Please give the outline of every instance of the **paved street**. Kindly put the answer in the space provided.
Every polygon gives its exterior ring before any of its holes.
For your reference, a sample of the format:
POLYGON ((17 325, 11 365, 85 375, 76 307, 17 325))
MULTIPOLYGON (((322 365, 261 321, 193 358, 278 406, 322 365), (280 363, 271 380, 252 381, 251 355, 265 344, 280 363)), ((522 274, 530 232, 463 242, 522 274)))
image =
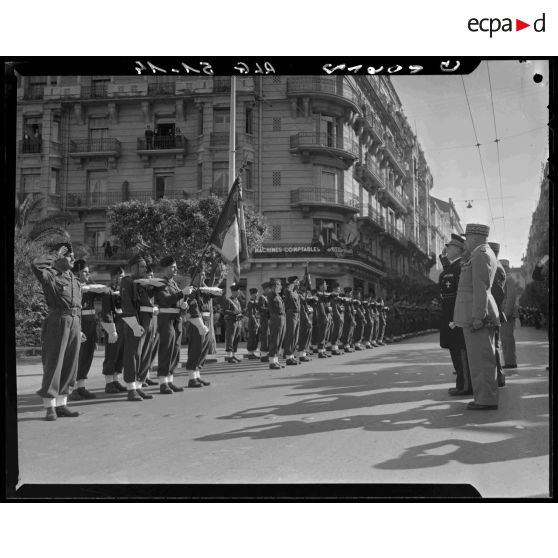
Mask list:
MULTIPOLYGON (((500 408, 496 411, 475 412, 464 409, 470 398, 451 398, 446 391, 455 383, 448 352, 439 348, 437 334, 430 334, 377 348, 273 371, 256 361, 233 365, 221 362, 208 365, 204 375, 213 385, 168 396, 158 395, 158 388, 149 388, 155 399, 136 403, 129 402, 119 395, 104 395, 101 373, 102 353, 96 354, 88 385, 99 397, 95 400, 71 404, 82 413, 79 418, 44 422, 41 401, 35 393, 41 378, 40 358, 21 358, 18 367, 18 427, 21 483, 471 483, 484 497, 543 497, 549 494, 549 437, 548 344, 545 331, 518 327, 516 331, 519 367, 500 391, 500 408)), ((187 377, 183 371, 175 383, 184 386, 187 377)))

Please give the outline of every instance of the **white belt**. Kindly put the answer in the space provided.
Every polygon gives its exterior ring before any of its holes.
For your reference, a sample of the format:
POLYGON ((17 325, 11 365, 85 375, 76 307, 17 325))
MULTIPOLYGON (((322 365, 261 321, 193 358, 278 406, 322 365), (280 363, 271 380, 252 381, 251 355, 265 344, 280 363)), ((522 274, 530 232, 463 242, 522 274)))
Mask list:
POLYGON ((116 307, 115 312, 118 314, 122 314, 123 311, 121 310, 123 309, 117 308, 116 307))
POLYGON ((202 312, 202 317, 204 317, 209 318, 210 316, 210 312, 202 312))
POLYGON ((159 311, 159 313, 166 314, 178 314, 180 311, 180 309, 176 308, 160 308, 159 311))
POLYGON ((149 306, 140 306, 140 312, 144 312, 153 313, 153 307, 149 306))
POLYGON ((91 309, 87 310, 82 310, 81 314, 82 316, 87 315, 95 315, 96 311, 95 309, 91 309))

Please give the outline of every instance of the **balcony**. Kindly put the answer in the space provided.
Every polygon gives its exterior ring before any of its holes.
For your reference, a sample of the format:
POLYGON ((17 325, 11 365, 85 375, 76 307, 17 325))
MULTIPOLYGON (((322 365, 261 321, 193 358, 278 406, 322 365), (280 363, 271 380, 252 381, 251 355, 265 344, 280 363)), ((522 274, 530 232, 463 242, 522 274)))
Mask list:
POLYGON ((103 83, 87 86, 81 86, 80 98, 84 99, 103 99, 108 97, 108 83, 103 83))
POLYGON ((50 141, 50 155, 61 157, 61 144, 60 142, 50 141))
POLYGON ((186 199, 190 196, 187 192, 179 190, 168 190, 156 198, 151 191, 137 191, 124 193, 120 191, 110 192, 67 192, 64 206, 68 209, 80 210, 95 209, 105 209, 109 206, 128 201, 137 201, 146 203, 152 200, 159 201, 162 199, 186 199))
POLYGON ((367 156, 364 162, 358 162, 355 166, 355 178, 360 181, 373 193, 380 189, 386 188, 383 180, 381 171, 378 163, 368 156, 367 156))
POLYGON ((385 265, 382 259, 376 256, 371 252, 361 247, 357 247, 356 251, 353 257, 358 260, 371 265, 378 269, 383 270, 385 269, 385 265))
POLYGON ((145 138, 137 138, 137 153, 141 158, 145 167, 150 166, 152 158, 156 158, 162 156, 174 156, 175 160, 175 164, 184 164, 184 160, 187 154, 188 139, 182 135, 175 135, 173 136, 154 136, 151 141, 145 138))
POLYGON ((30 85, 25 88, 23 96, 24 100, 42 100, 44 96, 44 90, 46 84, 38 84, 36 85, 30 85))
POLYGON ((366 116, 363 116, 358 119, 358 123, 362 126, 366 134, 368 134, 375 144, 383 144, 383 140, 384 134, 383 128, 379 120, 375 118, 373 114, 369 112, 366 116))
POLYGON ((287 80, 287 96, 295 97, 300 96, 307 96, 312 98, 315 110, 319 111, 320 107, 313 101, 322 101, 339 106, 342 110, 337 116, 342 116, 344 110, 348 110, 356 114, 360 114, 360 109, 361 99, 352 89, 344 87, 345 80, 335 77, 319 76, 307 77, 292 77, 287 80))
POLYGON ((399 147, 395 145, 393 141, 387 140, 383 148, 385 153, 396 169, 403 177, 407 177, 407 167, 404 160, 404 155, 402 151, 399 147))
POLYGON ((382 200, 386 203, 399 214, 403 214, 407 213, 410 207, 410 201, 408 197, 403 193, 398 191, 393 184, 389 184, 381 193, 382 200))
POLYGON ((385 230, 386 230, 385 235, 390 238, 398 242, 402 247, 407 248, 408 246, 408 242, 403 233, 397 229, 392 225, 388 225, 385 230))
MULTIPOLYGON (((229 144, 230 136, 229 132, 210 132, 210 148, 227 148, 228 150, 229 144)), ((236 133, 235 140, 237 146, 241 144, 245 146, 254 146, 254 136, 251 134, 236 133)))
POLYGON ((88 249, 89 255, 87 259, 89 262, 102 263, 120 263, 128 261, 134 254, 132 250, 114 245, 108 250, 103 247, 87 247, 88 249))
POLYGON ((371 226, 372 229, 376 231, 385 231, 385 221, 383 216, 369 204, 369 205, 364 207, 364 214, 358 218, 362 224, 371 226))
POLYGON ((311 155, 320 155, 337 159, 341 159, 344 164, 345 168, 349 168, 359 156, 359 146, 353 141, 345 141, 343 137, 336 137, 326 133, 306 132, 302 132, 291 136, 290 141, 290 148, 292 153, 300 153, 304 162, 310 162, 311 155))
POLYGON ((70 147, 69 151, 70 157, 80 159, 82 167, 88 159, 102 157, 106 157, 110 168, 116 168, 116 159, 120 156, 121 150, 121 143, 115 138, 103 138, 79 140, 74 140, 70 142, 70 147))
POLYGON ((175 82, 148 83, 147 94, 149 96, 164 96, 175 95, 175 82))
POLYGON ((38 139, 25 139, 19 141, 19 154, 38 154, 42 153, 42 140, 38 139))
POLYGON ((299 208, 306 213, 310 212, 313 208, 330 209, 341 211, 345 213, 358 213, 360 209, 359 197, 347 192, 320 188, 307 187, 303 187, 295 190, 291 190, 291 207, 299 208))

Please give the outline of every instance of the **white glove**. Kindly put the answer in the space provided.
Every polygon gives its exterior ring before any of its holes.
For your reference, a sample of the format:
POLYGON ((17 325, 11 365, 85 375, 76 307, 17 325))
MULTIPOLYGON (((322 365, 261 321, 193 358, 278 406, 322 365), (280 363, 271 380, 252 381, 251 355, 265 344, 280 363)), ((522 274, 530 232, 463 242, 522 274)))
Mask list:
POLYGON ((191 294, 193 290, 194 287, 192 286, 187 286, 182 289, 183 294, 187 296, 191 294))
POLYGON ((186 301, 179 301, 177 305, 181 310, 186 310, 188 309, 188 305, 186 301))
POLYGON ((82 332, 80 332, 81 336, 81 340, 80 342, 82 343, 86 341, 87 341, 87 339, 86 335, 82 332))
POLYGON ((190 321, 198 330, 201 336, 205 336, 209 331, 209 329, 204 323, 201 317, 197 317, 199 318, 191 318, 190 321))
POLYGON ((123 318, 123 321, 129 325, 129 327, 133 330, 134 336, 139 337, 143 335, 145 331, 143 327, 139 325, 139 324, 136 317, 125 317, 127 318, 123 318))
POLYGON ((454 329, 456 326, 454 322, 452 321, 453 322, 449 322, 449 325, 450 329, 454 329))
POLYGON ((101 322, 101 325, 108 335, 108 343, 114 343, 118 340, 118 336, 116 330, 115 324, 111 322, 112 323, 101 322))
POLYGON ((156 316, 159 314, 159 307, 155 305, 154 307, 153 305, 153 315, 156 316))

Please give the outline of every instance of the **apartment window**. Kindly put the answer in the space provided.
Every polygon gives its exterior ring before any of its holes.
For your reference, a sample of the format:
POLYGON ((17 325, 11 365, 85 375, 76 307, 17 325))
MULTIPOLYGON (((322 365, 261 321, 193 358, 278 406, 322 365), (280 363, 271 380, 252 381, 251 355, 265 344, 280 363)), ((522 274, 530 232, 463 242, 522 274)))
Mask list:
POLYGON ((155 177, 155 194, 154 196, 155 200, 159 200, 169 195, 172 190, 173 186, 173 178, 174 178, 172 174, 156 174, 155 177))
POLYGON ((277 117, 276 116, 273 120, 272 129, 274 132, 281 131, 281 118, 277 117))
POLYGON ((364 281, 360 279, 356 278, 353 281, 353 288, 355 292, 358 291, 364 292, 364 281))
POLYGON ((253 188, 253 164, 249 161, 244 169, 243 183, 244 189, 248 190, 252 190, 253 188))
POLYGON ((227 109, 215 108, 213 114, 213 132, 223 132, 230 133, 230 111, 227 107, 227 109))
POLYGON ((341 239, 343 238, 343 228, 342 223, 334 221, 319 219, 313 219, 313 232, 312 245, 326 249, 332 247, 337 247, 342 245, 341 239))
POLYGON ((228 192, 229 188, 229 167, 228 162, 217 162, 213 164, 213 172, 212 193, 219 196, 226 196, 228 192))
POLYGON ((272 239, 273 241, 277 241, 281 240, 281 226, 279 225, 276 225, 272 226, 272 239))
POLYGON ((87 193, 92 205, 100 204, 107 193, 107 171, 103 171, 89 171, 87 175, 87 193))
POLYGON ((321 115, 320 118, 320 126, 321 140, 325 142, 328 147, 337 147, 337 140, 339 131, 337 122, 335 118, 327 116, 321 115))
POLYGON ((281 171, 273 171, 272 176, 272 183, 274 187, 278 187, 281 186, 281 171))
POLYGON ((56 142, 60 142, 60 117, 58 116, 54 116, 53 119, 52 124, 51 137, 52 141, 56 142))
POLYGON ((51 168, 50 180, 49 187, 49 194, 54 195, 59 195, 59 169, 53 168, 51 168))
POLYGON ((108 136, 108 131, 109 131, 107 118, 89 118, 89 126, 88 137, 90 146, 93 151, 102 151, 104 148, 103 144, 108 136))
POLYGON ((23 126, 24 138, 26 133, 30 139, 40 140, 42 133, 42 117, 25 117, 23 126))
POLYGON ((204 133, 204 115, 203 106, 198 112, 198 135, 203 135, 204 133))
POLYGON ((253 109, 249 107, 246 107, 246 118, 245 129, 245 133, 251 135, 253 134, 253 109))
POLYGON ((199 162, 197 166, 197 188, 200 192, 203 188, 203 163, 199 162))
POLYGON ((101 250, 106 239, 106 225, 102 221, 97 223, 86 223, 85 226, 84 236, 85 244, 94 250, 97 251, 101 250))
POLYGON ((21 193, 25 195, 31 193, 39 193, 41 190, 41 176, 39 172, 35 174, 26 174, 22 175, 21 188, 21 193))
POLYGON ((302 97, 297 97, 296 102, 296 117, 303 117, 305 116, 305 112, 304 101, 302 97))
POLYGON ((333 170, 323 170, 321 174, 321 194, 326 197, 326 199, 332 202, 337 202, 339 197, 339 177, 337 171, 333 170))

